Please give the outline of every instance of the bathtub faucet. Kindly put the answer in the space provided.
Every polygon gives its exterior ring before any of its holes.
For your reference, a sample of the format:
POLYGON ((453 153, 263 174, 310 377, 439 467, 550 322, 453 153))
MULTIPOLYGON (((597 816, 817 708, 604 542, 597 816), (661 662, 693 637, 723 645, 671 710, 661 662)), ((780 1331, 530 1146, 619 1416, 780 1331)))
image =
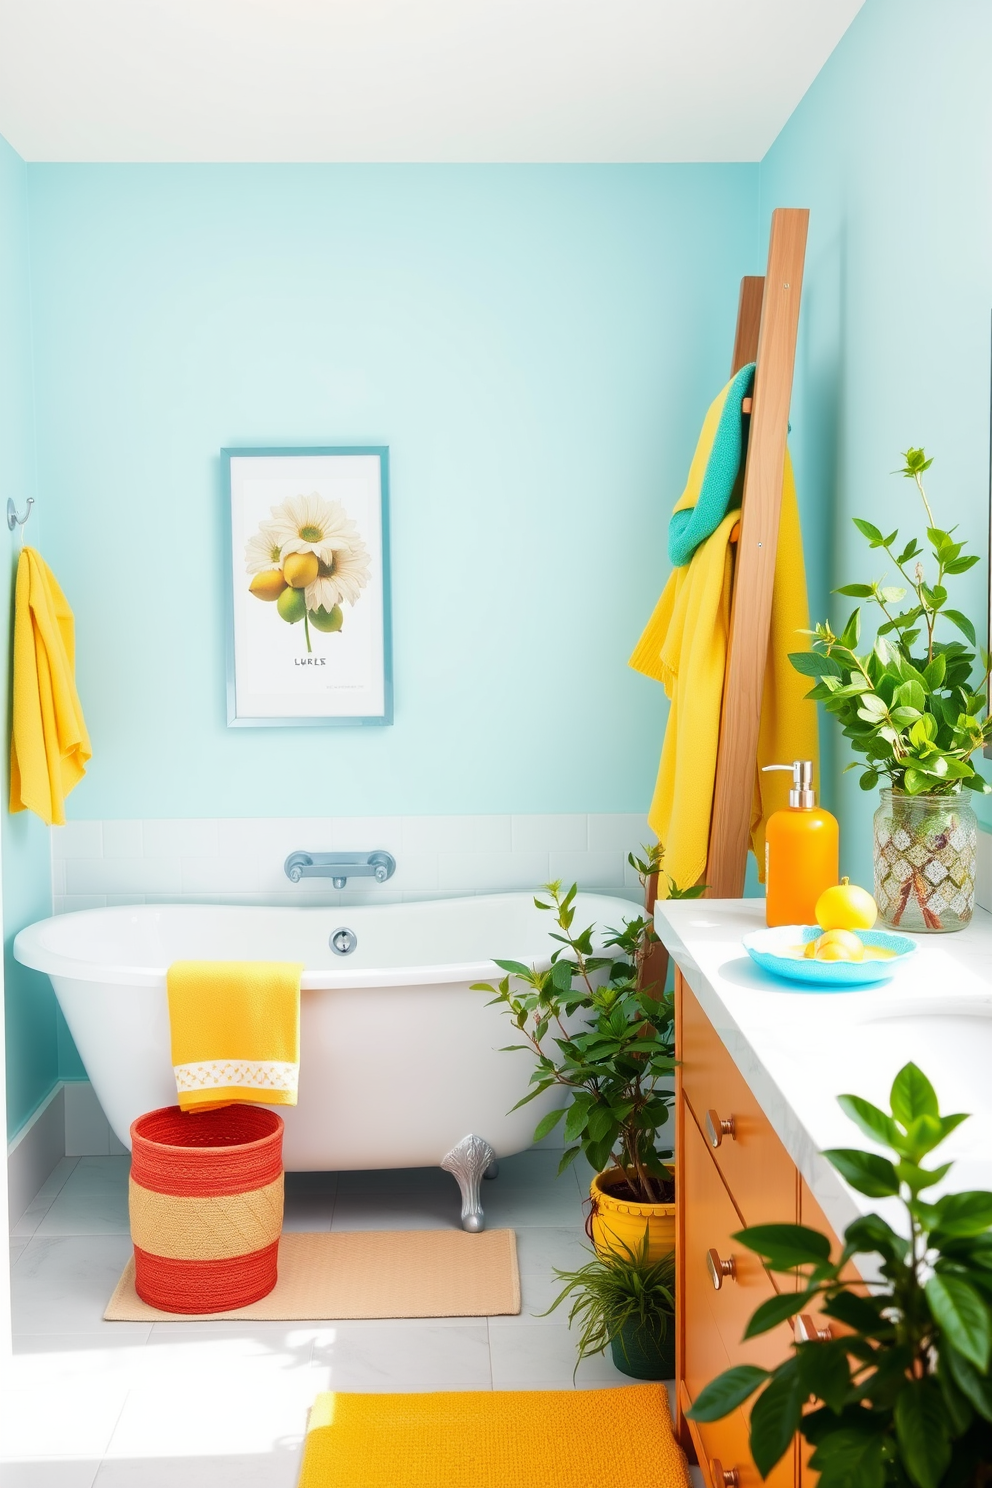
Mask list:
POLYGON ((389 852, 379 850, 371 853, 311 853, 296 851, 290 854, 285 861, 284 868, 286 875, 292 882, 297 883, 304 877, 330 877, 335 889, 344 889, 349 878, 371 877, 381 884, 395 873, 396 861, 389 852))

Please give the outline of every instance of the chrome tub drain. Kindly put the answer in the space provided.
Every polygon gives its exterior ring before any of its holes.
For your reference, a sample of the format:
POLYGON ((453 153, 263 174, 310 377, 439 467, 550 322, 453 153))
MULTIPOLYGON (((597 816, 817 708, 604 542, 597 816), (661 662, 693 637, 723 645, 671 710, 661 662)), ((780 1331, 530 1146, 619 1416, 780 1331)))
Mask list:
POLYGON ((354 931, 347 927, 339 927, 332 932, 329 939, 329 947, 337 956, 345 956, 351 954, 357 946, 357 936, 354 931))

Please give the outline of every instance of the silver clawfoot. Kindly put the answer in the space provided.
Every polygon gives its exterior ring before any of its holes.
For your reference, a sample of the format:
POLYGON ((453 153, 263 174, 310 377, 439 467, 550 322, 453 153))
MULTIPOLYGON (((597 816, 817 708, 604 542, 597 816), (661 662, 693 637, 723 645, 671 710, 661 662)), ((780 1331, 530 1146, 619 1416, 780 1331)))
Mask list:
POLYGON ((483 1173, 483 1178, 487 1180, 495 1180, 499 1175, 499 1163, 495 1157, 483 1173))
POLYGON ((481 1137, 471 1134, 461 1140, 440 1162, 441 1168, 451 1173, 458 1183, 462 1198, 461 1220, 463 1229, 470 1232, 478 1232, 484 1230, 484 1216, 480 1196, 480 1180, 487 1169, 496 1161, 494 1149, 481 1137))

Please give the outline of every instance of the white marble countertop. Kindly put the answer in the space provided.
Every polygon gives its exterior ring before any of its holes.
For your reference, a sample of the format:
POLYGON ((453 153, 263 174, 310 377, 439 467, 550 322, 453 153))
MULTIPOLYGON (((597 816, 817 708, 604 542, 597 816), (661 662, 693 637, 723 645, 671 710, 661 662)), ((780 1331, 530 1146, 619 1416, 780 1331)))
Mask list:
POLYGON ((838 1093, 857 1093, 887 1110, 892 1078, 907 1060, 913 1059, 934 1083, 943 1112, 974 1112, 939 1150, 956 1165, 934 1195, 950 1190, 992 1188, 992 914, 977 908, 971 926, 957 933, 918 936, 919 953, 886 984, 840 992, 812 992, 770 976, 751 961, 742 945, 743 935, 764 927, 764 899, 662 902, 656 908, 656 928, 768 1118, 838 1234, 860 1213, 877 1211, 897 1225, 903 1212, 896 1201, 870 1200, 850 1189, 819 1153, 829 1147, 871 1148, 871 1141, 845 1116, 835 1100, 838 1093))

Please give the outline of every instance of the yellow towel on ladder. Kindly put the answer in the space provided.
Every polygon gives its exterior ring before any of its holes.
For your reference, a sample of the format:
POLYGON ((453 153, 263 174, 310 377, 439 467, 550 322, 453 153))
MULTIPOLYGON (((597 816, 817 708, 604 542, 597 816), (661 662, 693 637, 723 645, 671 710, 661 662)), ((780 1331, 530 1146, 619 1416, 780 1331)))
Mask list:
MULTIPOLYGON (((674 569, 630 660, 630 666, 663 683, 671 702, 655 790, 648 816, 649 824, 665 847, 664 872, 682 889, 696 884, 705 873, 730 622, 733 559, 730 535, 741 514, 733 509, 695 550, 688 563, 674 569)), ((789 662, 787 653, 809 650, 807 597, 797 499, 790 457, 786 452, 768 656, 766 668, 751 819, 751 843, 763 882, 765 824, 772 811, 787 804, 789 776, 760 774, 761 765, 818 758, 816 705, 804 700, 809 683, 789 662)), ((689 509, 701 485, 707 440, 712 440, 715 424, 714 409, 722 409, 726 388, 708 414, 690 474, 690 484, 674 511, 689 509)), ((665 897, 664 875, 659 878, 659 896, 665 897)))
POLYGON ((19 557, 16 580, 14 629, 10 799, 10 813, 31 809, 48 825, 65 823, 64 799, 85 773, 85 766, 92 752, 74 680, 75 647, 73 614, 53 574, 34 548, 24 547, 19 557))
POLYGON ((295 1105, 298 1098, 300 986, 302 963, 261 962, 183 961, 171 964, 167 976, 172 1055, 180 1108, 186 1112, 237 1102, 295 1105))

